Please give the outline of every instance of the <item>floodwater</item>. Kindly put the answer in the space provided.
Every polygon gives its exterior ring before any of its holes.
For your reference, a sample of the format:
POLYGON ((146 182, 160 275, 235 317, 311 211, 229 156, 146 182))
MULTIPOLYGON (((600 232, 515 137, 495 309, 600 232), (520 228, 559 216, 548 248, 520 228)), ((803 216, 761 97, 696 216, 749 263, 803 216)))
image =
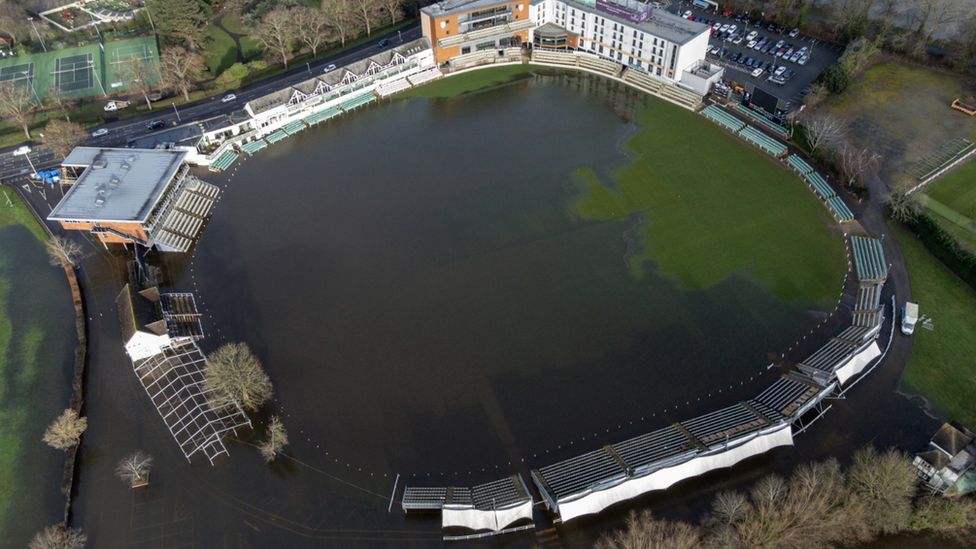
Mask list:
MULTIPOLYGON (((745 276, 735 276, 705 291, 688 291, 648 269, 641 280, 629 275, 626 252, 635 221, 589 222, 572 218, 569 206, 577 191, 571 172, 584 165, 605 173, 628 160, 622 150, 643 97, 595 77, 545 73, 462 98, 390 100, 285 140, 240 163, 230 174, 202 176, 224 188, 201 242, 191 257, 166 256, 167 272, 177 290, 195 292, 205 316, 206 351, 228 341, 247 341, 263 361, 277 391, 271 410, 281 415, 290 434, 289 457, 267 466, 246 441, 229 443, 230 457, 211 467, 202 456, 187 465, 134 376, 122 351, 111 302, 121 285, 118 262, 101 257, 85 264, 92 283, 89 419, 74 519, 99 546, 371 546, 438 545, 441 535, 438 517, 405 517, 390 496, 405 485, 471 485, 530 470, 754 395, 776 375, 765 365, 818 323, 824 313, 780 301, 745 276), (138 447, 157 458, 148 490, 129 490, 111 477, 117 458, 138 447)), ((800 441, 802 452, 785 449, 640 501, 672 517, 695 516, 714 488, 740 485, 771 469, 783 471, 800 461, 846 452, 870 440, 916 443, 918 425, 929 426, 911 403, 894 395, 891 371, 859 388, 871 413, 843 404, 800 441)), ((587 546, 601 531, 621 525, 622 510, 559 528, 565 546, 587 546)), ((535 535, 498 538, 500 544, 531 546, 535 535)))
POLYGON ((0 327, 0 408, 1 433, 0 448, 4 476, 0 480, 0 491, 8 494, 9 507, 0 507, 0 547, 24 547, 37 530, 62 520, 65 498, 59 493, 65 453, 48 447, 40 440, 46 427, 69 403, 75 343, 74 314, 69 288, 62 270, 49 265, 44 247, 27 228, 20 225, 11 225, 0 228, 0 317, 10 321, 9 327, 0 327))

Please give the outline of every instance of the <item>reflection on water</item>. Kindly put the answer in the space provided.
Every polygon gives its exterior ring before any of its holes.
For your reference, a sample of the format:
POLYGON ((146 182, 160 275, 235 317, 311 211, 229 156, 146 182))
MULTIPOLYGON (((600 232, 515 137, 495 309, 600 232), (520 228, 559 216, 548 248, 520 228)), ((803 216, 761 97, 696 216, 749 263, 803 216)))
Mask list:
MULTIPOLYGON (((308 444, 323 445, 369 471, 475 472, 542 454, 599 433, 638 421, 629 431, 647 430, 660 425, 651 415, 759 374, 769 359, 814 322, 806 312, 781 303, 745 277, 734 277, 703 292, 689 292, 653 274, 638 280, 628 274, 626 240, 632 221, 585 222, 569 216, 569 206, 578 189, 570 175, 583 164, 605 173, 626 160, 620 150, 644 98, 625 88, 591 77, 553 75, 524 79, 497 91, 448 100, 393 101, 304 134, 243 163, 229 185, 192 263, 200 297, 224 339, 249 341, 267 365, 293 429, 300 426, 308 444)), ((177 285, 190 284, 186 271, 177 285)))
POLYGON ((62 270, 49 266, 43 244, 23 225, 0 227, 0 533, 0 547, 24 547, 33 534, 48 524, 60 521, 65 501, 59 491, 64 454, 48 447, 40 441, 46 425, 69 403, 75 336, 70 293, 62 270))

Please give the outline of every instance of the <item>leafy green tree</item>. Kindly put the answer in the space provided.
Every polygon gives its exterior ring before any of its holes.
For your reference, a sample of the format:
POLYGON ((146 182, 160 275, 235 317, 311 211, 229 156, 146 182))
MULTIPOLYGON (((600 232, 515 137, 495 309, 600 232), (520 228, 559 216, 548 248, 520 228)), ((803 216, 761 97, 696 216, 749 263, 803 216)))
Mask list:
POLYGON ((849 78, 847 72, 839 65, 835 64, 830 66, 820 75, 820 80, 832 94, 837 94, 842 92, 849 86, 849 78))
POLYGON ((212 14, 212 8, 208 2, 201 0, 147 0, 146 4, 161 40, 167 45, 182 45, 194 50, 202 49, 205 39, 204 28, 208 23, 212 14))

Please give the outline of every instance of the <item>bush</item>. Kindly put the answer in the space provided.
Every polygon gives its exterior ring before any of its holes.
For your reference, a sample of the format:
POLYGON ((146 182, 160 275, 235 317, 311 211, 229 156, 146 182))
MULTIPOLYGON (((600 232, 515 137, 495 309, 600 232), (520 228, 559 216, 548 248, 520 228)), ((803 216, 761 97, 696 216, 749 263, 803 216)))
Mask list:
POLYGON ((929 251, 954 273, 976 290, 976 255, 962 247, 954 237, 942 228, 939 224, 926 214, 920 214, 910 227, 929 251))
POLYGON ((838 94, 844 91, 849 86, 849 77, 845 69, 837 64, 828 66, 818 80, 833 94, 838 94))

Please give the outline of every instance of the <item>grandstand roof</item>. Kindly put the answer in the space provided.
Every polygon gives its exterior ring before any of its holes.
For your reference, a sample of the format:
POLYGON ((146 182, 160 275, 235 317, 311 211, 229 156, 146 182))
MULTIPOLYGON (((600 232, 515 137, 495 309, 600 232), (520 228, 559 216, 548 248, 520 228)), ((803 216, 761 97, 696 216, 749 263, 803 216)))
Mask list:
POLYGON ((116 221, 145 222, 183 163, 187 153, 183 151, 171 150, 125 149, 88 147, 76 147, 62 163, 71 166, 86 166, 85 170, 49 215, 47 219, 57 221, 116 221))
POLYGON ((268 94, 248 102, 248 106, 252 113, 258 114, 278 107, 287 104, 296 90, 310 95, 318 86, 321 81, 331 86, 338 85, 348 71, 358 76, 365 74, 370 65, 375 63, 381 66, 389 65, 395 54, 407 57, 429 47, 429 43, 426 38, 420 38, 353 63, 343 66, 324 74, 306 80, 295 85, 268 94))

